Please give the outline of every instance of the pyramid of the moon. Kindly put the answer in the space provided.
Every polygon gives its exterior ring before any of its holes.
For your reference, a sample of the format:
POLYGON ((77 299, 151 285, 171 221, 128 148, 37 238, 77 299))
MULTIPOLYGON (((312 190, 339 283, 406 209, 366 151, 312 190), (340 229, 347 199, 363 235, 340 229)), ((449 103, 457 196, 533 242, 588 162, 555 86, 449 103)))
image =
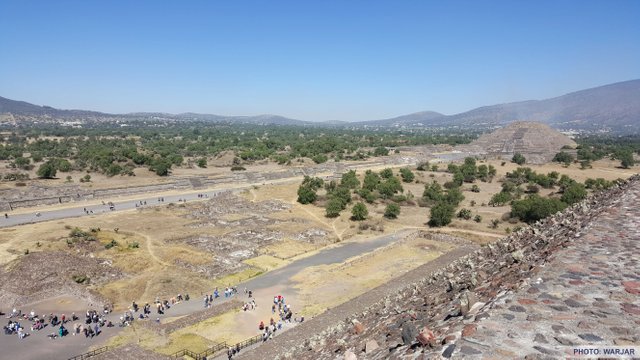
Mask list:
POLYGON ((524 155, 528 163, 539 164, 551 161, 556 153, 560 152, 564 146, 575 148, 577 144, 570 138, 545 124, 534 122, 514 122, 505 127, 483 135, 469 145, 477 148, 481 148, 483 153, 486 153, 488 157, 495 158, 510 159, 516 152, 524 155))

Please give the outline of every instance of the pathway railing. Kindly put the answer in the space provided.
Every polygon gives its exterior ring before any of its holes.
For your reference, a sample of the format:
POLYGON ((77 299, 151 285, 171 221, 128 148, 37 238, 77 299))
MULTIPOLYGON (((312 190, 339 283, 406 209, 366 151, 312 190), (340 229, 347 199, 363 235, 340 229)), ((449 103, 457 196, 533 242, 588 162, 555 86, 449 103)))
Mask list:
POLYGON ((94 350, 69 358, 69 360, 83 360, 106 352, 111 348, 108 346, 103 346, 105 347, 98 348, 94 350))
POLYGON ((179 359, 188 356, 194 360, 205 360, 208 356, 229 348, 238 349, 243 349, 250 346, 262 341, 262 335, 257 335, 255 336, 240 342, 234 345, 230 345, 225 342, 216 344, 200 353, 196 353, 187 349, 183 349, 175 353, 170 355, 170 358, 175 359, 179 359))

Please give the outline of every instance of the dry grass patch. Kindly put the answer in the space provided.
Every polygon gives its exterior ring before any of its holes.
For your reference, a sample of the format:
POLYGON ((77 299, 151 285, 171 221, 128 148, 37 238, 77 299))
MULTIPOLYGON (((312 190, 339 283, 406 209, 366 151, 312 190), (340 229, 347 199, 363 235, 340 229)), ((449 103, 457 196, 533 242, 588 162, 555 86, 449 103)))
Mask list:
POLYGON ((316 250, 320 248, 320 246, 315 245, 305 242, 292 240, 290 239, 285 239, 285 240, 273 243, 261 249, 262 253, 283 259, 287 259, 316 250))
POLYGON ((242 262, 248 265, 261 269, 265 271, 269 271, 274 269, 279 268, 289 263, 289 261, 283 260, 272 256, 266 255, 261 255, 256 257, 245 260, 242 262))
POLYGON ((171 335, 168 343, 161 347, 149 349, 158 353, 166 355, 173 354, 181 350, 186 349, 198 353, 203 352, 217 343, 195 333, 180 333, 182 334, 171 335))
MULTIPOLYGON (((169 337, 169 345, 186 337, 188 339, 192 336, 196 336, 209 342, 210 346, 214 343, 226 342, 230 344, 234 344, 244 340, 248 337, 237 330, 237 317, 241 311, 235 310, 211 318, 179 330, 173 333, 169 337)), ((165 352, 165 348, 160 352, 168 354, 179 350, 165 352)), ((191 350, 195 350, 190 347, 182 346, 191 350)))
POLYGON ((296 284, 302 303, 308 304, 300 311, 304 316, 314 316, 330 308, 345 302, 375 287, 385 283, 421 265, 438 257, 445 252, 451 250, 453 246, 435 241, 419 238, 403 241, 348 260, 344 263, 318 266, 308 268, 295 275, 292 279, 296 284))

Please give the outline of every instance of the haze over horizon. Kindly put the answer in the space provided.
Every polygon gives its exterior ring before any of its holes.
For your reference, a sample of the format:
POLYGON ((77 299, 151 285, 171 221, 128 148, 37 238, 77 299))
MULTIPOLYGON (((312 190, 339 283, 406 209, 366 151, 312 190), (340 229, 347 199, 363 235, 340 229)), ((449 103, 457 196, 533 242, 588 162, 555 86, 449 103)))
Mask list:
POLYGON ((485 105, 533 99, 544 99, 591 87, 640 78, 640 2, 634 1, 541 1, 532 3, 501 1, 486 3, 456 1, 447 3, 368 1, 311 3, 241 1, 230 3, 191 2, 184 4, 144 1, 135 3, 66 1, 62 3, 5 1, 0 4, 0 20, 7 35, 0 40, 4 52, 0 60, 0 96, 58 108, 121 113, 146 111, 175 113, 192 112, 231 115, 275 114, 303 120, 335 120, 350 121, 379 119, 428 110, 451 115, 485 105))

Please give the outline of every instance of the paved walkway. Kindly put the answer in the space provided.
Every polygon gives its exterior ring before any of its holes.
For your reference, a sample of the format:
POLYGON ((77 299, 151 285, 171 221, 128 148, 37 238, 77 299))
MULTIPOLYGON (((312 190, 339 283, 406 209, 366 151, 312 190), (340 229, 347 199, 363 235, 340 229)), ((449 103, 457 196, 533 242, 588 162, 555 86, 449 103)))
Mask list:
POLYGON ((207 200, 211 198, 215 198, 219 193, 246 188, 246 186, 227 189, 209 190, 204 190, 197 192, 190 190, 180 194, 166 195, 146 195, 139 198, 118 201, 117 199, 112 200, 114 206, 112 211, 108 205, 109 199, 104 199, 104 204, 82 205, 78 205, 67 207, 48 210, 44 207, 40 210, 33 209, 32 212, 15 214, 8 213, 8 218, 0 216, 0 228, 47 221, 78 217, 91 216, 120 211, 136 209, 138 207, 146 207, 164 205, 181 201, 190 201, 207 200), (158 197, 164 197, 164 202, 158 201, 158 197), (198 194, 207 195, 203 198, 199 198, 198 194), (89 215, 84 211, 89 211, 89 215))
POLYGON ((602 346, 619 346, 630 345, 640 349, 640 186, 636 186, 623 195, 622 201, 615 207, 610 208, 592 224, 592 228, 569 247, 556 253, 548 264, 532 280, 530 285, 498 300, 490 311, 476 324, 466 325, 466 336, 449 350, 453 358, 477 359, 552 358, 572 356, 574 347, 589 345, 602 346))

